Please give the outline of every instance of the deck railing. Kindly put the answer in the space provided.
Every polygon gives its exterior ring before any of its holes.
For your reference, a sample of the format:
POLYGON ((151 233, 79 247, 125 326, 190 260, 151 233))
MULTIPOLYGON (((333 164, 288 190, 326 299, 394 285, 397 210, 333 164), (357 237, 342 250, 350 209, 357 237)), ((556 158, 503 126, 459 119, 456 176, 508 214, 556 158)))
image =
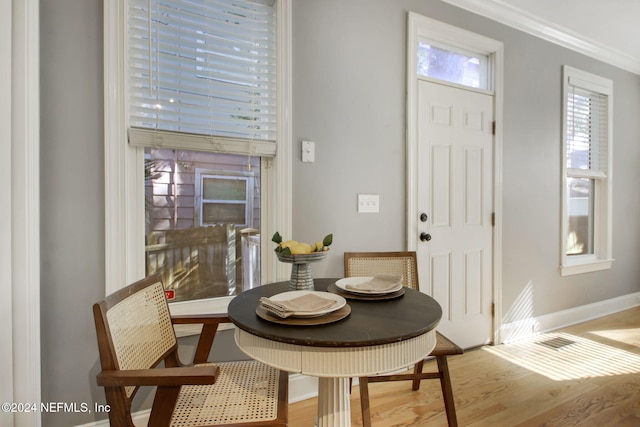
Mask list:
POLYGON ((176 295, 175 301, 190 299, 208 298, 227 295, 237 294, 236 283, 242 283, 242 257, 238 255, 241 247, 236 241, 240 235, 236 231, 236 227, 229 225, 218 225, 209 227, 202 227, 168 231, 163 234, 164 243, 149 244, 145 248, 147 274, 160 274, 166 289, 173 289, 176 295))

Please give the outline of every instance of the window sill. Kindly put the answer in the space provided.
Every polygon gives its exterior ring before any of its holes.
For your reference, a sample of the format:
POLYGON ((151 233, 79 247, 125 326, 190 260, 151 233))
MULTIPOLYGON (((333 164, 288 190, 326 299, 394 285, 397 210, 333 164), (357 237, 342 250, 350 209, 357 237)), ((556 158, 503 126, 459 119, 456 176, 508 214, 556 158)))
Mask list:
POLYGON ((602 270, 611 269, 614 259, 596 259, 598 260, 593 260, 577 262, 576 261, 562 265, 560 268, 562 276, 566 276, 585 273, 593 272, 602 270))
MULTIPOLYGON (((171 315, 190 315, 208 313, 226 313, 230 302, 235 296, 224 296, 226 297, 213 298, 201 300, 170 303, 169 308, 171 315)), ((202 325, 174 325, 177 338, 201 334, 202 325)), ((231 329, 235 326, 229 323, 221 324, 218 330, 224 330, 231 329)))

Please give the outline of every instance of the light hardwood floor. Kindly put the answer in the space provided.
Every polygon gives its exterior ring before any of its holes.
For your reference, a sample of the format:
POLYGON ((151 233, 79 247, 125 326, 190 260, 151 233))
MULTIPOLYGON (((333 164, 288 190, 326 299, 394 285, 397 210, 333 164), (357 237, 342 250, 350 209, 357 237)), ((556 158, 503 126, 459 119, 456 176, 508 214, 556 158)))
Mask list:
MULTIPOLYGON (((629 310, 541 335, 526 341, 496 346, 489 346, 469 351, 462 355, 449 357, 449 361, 459 425, 463 426, 586 426, 640 426, 640 306, 629 310)), ((370 384, 372 423, 374 427, 427 426, 447 426, 439 383, 437 380, 424 380, 419 391, 413 392, 409 381, 370 384)), ((290 405, 289 427, 309 427, 314 425, 317 399, 310 399, 290 405)), ((353 426, 362 426, 357 386, 351 396, 353 426)), ((430 361, 424 369, 432 368, 430 361)))

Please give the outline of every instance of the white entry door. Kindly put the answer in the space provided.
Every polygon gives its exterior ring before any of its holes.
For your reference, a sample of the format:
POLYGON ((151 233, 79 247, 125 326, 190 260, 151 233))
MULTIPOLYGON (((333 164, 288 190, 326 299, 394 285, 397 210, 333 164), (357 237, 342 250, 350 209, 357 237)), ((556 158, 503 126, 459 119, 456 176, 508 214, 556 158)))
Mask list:
POLYGON ((444 315, 437 329, 465 349, 492 342, 492 276, 493 148, 493 97, 491 93, 419 80, 418 85, 418 206, 420 218, 418 225, 419 240, 417 246, 421 290, 435 298, 442 307, 444 315))

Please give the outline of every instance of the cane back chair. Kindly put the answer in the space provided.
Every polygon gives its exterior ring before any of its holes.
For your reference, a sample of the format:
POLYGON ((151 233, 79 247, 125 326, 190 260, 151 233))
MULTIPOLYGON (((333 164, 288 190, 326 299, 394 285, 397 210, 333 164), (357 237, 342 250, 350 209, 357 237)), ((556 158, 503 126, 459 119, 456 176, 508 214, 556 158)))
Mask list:
POLYGON ((171 317, 160 276, 150 276, 116 292, 94 305, 93 309, 102 371, 97 376, 97 383, 105 389, 107 403, 110 407, 109 418, 111 427, 134 427, 130 411, 132 400, 140 386, 157 386, 148 425, 156 427, 229 426, 287 426, 288 374, 255 361, 237 361, 205 364, 219 324, 231 322, 226 314, 171 317), (203 324, 192 365, 182 365, 178 356, 178 345, 173 324, 203 324), (157 366, 164 361, 164 367, 157 366))
MULTIPOLYGON (((458 426, 447 360, 447 356, 464 353, 461 348, 441 334, 436 331, 436 345, 428 357, 435 357, 438 368, 437 372, 423 372, 424 360, 414 365, 413 373, 390 374, 359 378, 359 384, 362 414, 364 427, 371 427, 368 383, 405 380, 412 381, 412 390, 419 390, 421 379, 439 379, 441 386, 448 423, 450 427, 458 426)), ((345 277, 370 276, 381 274, 392 274, 403 275, 403 285, 419 291, 418 271, 416 254, 413 250, 404 252, 345 252, 344 257, 345 277)))

